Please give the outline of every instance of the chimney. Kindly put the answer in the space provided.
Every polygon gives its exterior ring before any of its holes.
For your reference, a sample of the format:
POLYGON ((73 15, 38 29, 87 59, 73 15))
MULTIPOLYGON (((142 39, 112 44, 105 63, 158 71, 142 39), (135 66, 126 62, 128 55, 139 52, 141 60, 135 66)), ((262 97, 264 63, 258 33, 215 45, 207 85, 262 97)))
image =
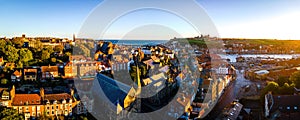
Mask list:
POLYGON ((72 88, 71 87, 70 92, 70 93, 73 98, 74 94, 74 89, 72 88))
POLYGON ((13 100, 15 96, 15 86, 13 84, 11 91, 10 89, 10 94, 11 100, 13 100))
POLYGON ((44 99, 44 89, 42 87, 40 90, 40 95, 42 99, 43 101, 44 99))

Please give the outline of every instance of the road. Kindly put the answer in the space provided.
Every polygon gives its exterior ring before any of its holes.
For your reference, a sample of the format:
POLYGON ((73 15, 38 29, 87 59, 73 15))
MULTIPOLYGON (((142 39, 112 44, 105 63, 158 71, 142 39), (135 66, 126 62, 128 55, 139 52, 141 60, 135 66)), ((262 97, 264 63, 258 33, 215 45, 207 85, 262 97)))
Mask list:
POLYGON ((244 78, 243 73, 244 71, 242 70, 240 71, 236 71, 237 75, 237 79, 234 81, 230 83, 230 84, 225 90, 223 94, 220 98, 218 102, 211 112, 204 118, 202 119, 207 120, 212 120, 217 118, 221 113, 223 109, 235 99, 237 98, 238 94, 239 91, 241 87, 254 83, 244 78))

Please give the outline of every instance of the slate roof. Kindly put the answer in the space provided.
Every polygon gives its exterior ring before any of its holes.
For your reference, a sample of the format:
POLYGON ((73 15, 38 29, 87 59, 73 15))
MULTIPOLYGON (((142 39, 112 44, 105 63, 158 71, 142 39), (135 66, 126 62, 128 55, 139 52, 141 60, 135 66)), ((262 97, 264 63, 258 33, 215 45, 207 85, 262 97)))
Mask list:
MULTIPOLYGON (((131 87, 125 84, 108 77, 102 74, 97 74, 97 80, 99 83, 99 89, 102 89, 103 93, 101 94, 100 92, 100 97, 103 98, 105 98, 106 97, 110 102, 115 104, 116 105, 118 100, 119 100, 119 104, 123 107, 124 107, 124 100, 127 95, 127 94, 131 87)), ((96 91, 99 93, 100 90, 96 91)), ((97 85, 96 89, 98 87, 97 85)))

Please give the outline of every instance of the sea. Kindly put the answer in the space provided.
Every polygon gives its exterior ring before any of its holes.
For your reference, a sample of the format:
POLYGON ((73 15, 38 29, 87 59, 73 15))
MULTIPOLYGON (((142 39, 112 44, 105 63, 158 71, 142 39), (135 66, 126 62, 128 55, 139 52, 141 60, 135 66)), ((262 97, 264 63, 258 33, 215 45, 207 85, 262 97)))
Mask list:
MULTIPOLYGON (((239 56, 246 57, 252 57, 257 58, 255 57, 270 58, 280 58, 289 59, 296 58, 300 58, 300 54, 268 54, 264 54, 258 55, 254 54, 236 55, 222 54, 218 54, 224 59, 230 59, 231 62, 236 62, 236 58, 239 56)), ((167 43, 170 40, 116 40, 108 39, 103 41, 109 41, 113 43, 113 44, 124 45, 138 46, 145 45, 155 45, 167 43)))

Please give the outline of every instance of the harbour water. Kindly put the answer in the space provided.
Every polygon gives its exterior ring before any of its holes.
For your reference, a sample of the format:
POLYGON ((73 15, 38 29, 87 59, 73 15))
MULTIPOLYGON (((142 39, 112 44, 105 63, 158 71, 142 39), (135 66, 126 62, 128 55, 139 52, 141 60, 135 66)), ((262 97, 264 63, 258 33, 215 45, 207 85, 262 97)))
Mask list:
MULTIPOLYGON (((299 58, 300 56, 300 54, 244 54, 240 55, 234 54, 218 54, 224 59, 230 59, 230 62, 236 62, 236 58, 240 56, 247 58, 251 58, 249 57, 255 58, 259 57, 264 58, 269 58, 278 59, 276 58, 282 59, 286 59, 299 58)), ((104 41, 109 41, 113 43, 113 44, 124 45, 131 45, 135 46, 146 45, 154 45, 166 43, 170 40, 115 40, 109 39, 104 41)))
POLYGON ((222 57, 220 58, 226 59, 230 59, 230 62, 236 62, 236 58, 240 56, 243 57, 248 58, 252 57, 253 58, 261 57, 262 58, 269 58, 278 59, 276 58, 282 59, 286 59, 299 58, 300 56, 300 54, 256 54, 258 55, 254 54, 247 54, 241 55, 233 54, 235 55, 225 54, 218 54, 222 57))

